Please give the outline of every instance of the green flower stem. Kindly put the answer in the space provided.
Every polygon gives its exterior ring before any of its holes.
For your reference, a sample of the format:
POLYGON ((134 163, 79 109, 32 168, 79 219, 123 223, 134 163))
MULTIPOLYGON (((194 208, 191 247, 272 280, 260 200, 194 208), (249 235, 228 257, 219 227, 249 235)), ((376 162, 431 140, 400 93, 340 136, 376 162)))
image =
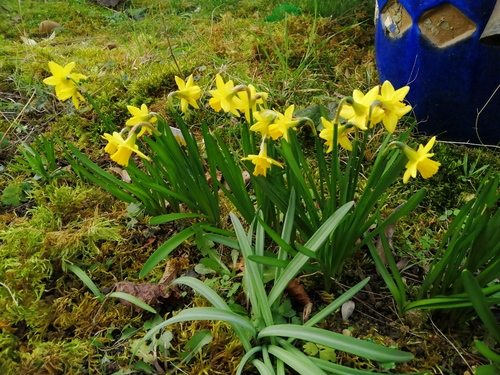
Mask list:
MULTIPOLYGON (((245 155, 254 154, 256 153, 255 138, 254 133, 249 131, 249 124, 244 120, 242 128, 242 132, 243 148, 245 155)), ((253 124, 253 117, 251 108, 253 107, 253 103, 256 99, 251 97, 251 92, 249 87, 245 85, 236 85, 232 90, 235 95, 239 92, 245 91, 247 95, 248 99, 248 103, 250 108, 250 124, 253 124)))
MULTIPOLYGON (((99 106, 97 104, 89 93, 84 89, 79 89, 80 92, 91 105, 105 125, 106 125, 107 131, 112 131, 116 130, 116 128, 113 123, 109 120, 109 118, 102 113, 99 106)), ((75 80, 69 76, 67 78, 73 82, 78 88, 82 88, 82 83, 75 80)))
POLYGON ((110 121, 110 119, 101 112, 100 108, 89 93, 85 91, 81 91, 82 94, 91 105, 105 125, 107 131, 112 131, 116 130, 116 128, 114 124, 110 121))
POLYGON ((140 131, 142 126, 143 126, 149 129, 154 133, 157 135, 160 135, 160 132, 149 122, 142 122, 133 126, 129 131, 129 136, 133 134, 138 130, 140 131))
POLYGON ((318 135, 317 132, 314 122, 309 118, 307 117, 303 117, 299 119, 299 125, 305 124, 310 126, 315 137, 318 135))

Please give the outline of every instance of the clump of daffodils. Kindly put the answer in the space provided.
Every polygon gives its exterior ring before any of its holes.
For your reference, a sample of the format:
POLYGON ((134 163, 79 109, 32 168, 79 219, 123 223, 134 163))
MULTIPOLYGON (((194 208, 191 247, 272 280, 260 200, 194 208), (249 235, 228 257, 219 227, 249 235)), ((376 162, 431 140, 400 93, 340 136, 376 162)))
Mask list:
MULTIPOLYGON (((412 107, 403 102, 409 90, 408 85, 396 90, 389 81, 385 81, 381 86, 375 86, 365 94, 358 90, 354 90, 352 96, 341 101, 336 117, 333 122, 321 117, 323 129, 318 136, 323 139, 328 147, 327 152, 333 151, 334 128, 336 127, 337 135, 337 144, 349 151, 353 150, 348 134, 355 131, 366 131, 381 123, 390 134, 394 133, 398 122, 402 117, 411 111, 412 107)), ((426 146, 420 145, 417 151, 400 142, 393 142, 409 159, 403 179, 404 184, 408 182, 410 177, 416 177, 417 169, 423 178, 427 179, 437 173, 440 163, 430 159, 434 154, 429 152, 435 143, 435 137, 433 137, 426 146)))
MULTIPOLYGON (((215 78, 215 88, 208 91, 211 96, 208 102, 209 106, 216 112, 224 111, 238 117, 244 117, 253 133, 261 136, 260 152, 242 157, 242 161, 251 161, 254 166, 253 171, 254 176, 265 176, 272 166, 283 168, 283 164, 267 155, 268 142, 276 142, 282 139, 289 143, 289 131, 294 131, 301 125, 307 123, 312 124, 311 119, 294 116, 295 105, 290 105, 283 113, 275 109, 269 109, 267 105, 268 93, 259 91, 252 85, 235 85, 232 80, 225 81, 218 73, 215 78)), ((350 140, 360 132, 368 131, 381 123, 390 135, 395 131, 398 121, 412 109, 404 100, 409 90, 408 85, 396 90, 388 80, 380 86, 375 86, 365 94, 358 90, 354 90, 352 96, 342 99, 334 119, 321 118, 322 128, 317 136, 325 141, 327 152, 331 152, 339 146, 351 152, 354 146, 350 140)), ((126 106, 132 117, 128 119, 122 132, 105 133, 102 137, 109 142, 104 149, 110 155, 112 160, 123 166, 127 166, 133 153, 144 159, 151 160, 148 156, 140 151, 136 142, 142 135, 154 133, 158 115, 150 111, 145 103, 140 107, 126 106), (127 131, 127 136, 122 135, 127 131)), ((63 67, 53 62, 48 62, 52 75, 44 80, 46 84, 54 86, 58 100, 65 101, 71 98, 76 109, 84 99, 78 89, 81 81, 86 80, 86 76, 76 73, 71 73, 76 64, 72 62, 63 67)), ((440 163, 431 159, 434 155, 430 151, 436 141, 434 136, 425 146, 421 145, 415 150, 399 142, 393 142, 406 156, 408 160, 402 182, 407 183, 410 177, 416 177, 417 170, 425 180, 438 172, 440 163)), ((169 99, 180 99, 180 112, 185 113, 189 107, 199 109, 198 101, 203 90, 195 83, 192 74, 186 80, 174 76, 178 89, 169 94, 169 99)), ((171 128, 174 135, 181 146, 186 144, 181 134, 176 128, 171 128)))

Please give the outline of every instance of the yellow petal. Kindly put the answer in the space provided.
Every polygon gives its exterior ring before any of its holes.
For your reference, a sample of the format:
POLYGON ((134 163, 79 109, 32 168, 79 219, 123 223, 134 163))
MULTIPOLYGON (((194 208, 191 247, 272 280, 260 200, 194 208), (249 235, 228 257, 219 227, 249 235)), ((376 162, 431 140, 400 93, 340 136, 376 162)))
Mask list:
POLYGON ((177 76, 174 77, 174 78, 179 89, 180 90, 186 89, 185 88, 186 85, 183 79, 177 76))
POLYGON ((61 77, 66 75, 65 69, 60 65, 52 61, 51 61, 48 63, 49 69, 53 75, 57 77, 61 77))
POLYGON ((127 108, 130 113, 134 116, 141 116, 142 114, 142 112, 140 108, 133 106, 131 106, 127 105, 127 108))

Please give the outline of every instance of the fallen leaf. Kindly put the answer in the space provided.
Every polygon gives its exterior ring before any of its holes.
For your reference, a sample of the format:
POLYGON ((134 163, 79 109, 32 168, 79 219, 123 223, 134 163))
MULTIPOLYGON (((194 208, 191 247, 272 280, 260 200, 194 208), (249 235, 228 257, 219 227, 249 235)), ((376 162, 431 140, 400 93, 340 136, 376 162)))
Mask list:
POLYGON ((313 307, 313 303, 312 302, 305 305, 302 314, 302 322, 303 324, 307 322, 312 312, 313 307))
POLYGON ((131 183, 131 179, 127 171, 121 168, 117 167, 110 167, 110 171, 111 170, 119 175, 122 180, 123 181, 127 183, 131 183))
POLYGON ((146 248, 155 242, 156 238, 154 237, 150 237, 152 238, 149 238, 143 246, 143 248, 146 248))
MULTIPOLYGON (((154 306, 159 304, 159 298, 166 298, 169 296, 164 293, 165 288, 163 285, 148 283, 136 284, 132 282, 123 281, 113 284, 117 292, 123 292, 131 295, 139 299, 149 305, 154 306)), ((143 309, 129 302, 122 299, 119 299, 122 304, 126 306, 132 306, 136 312, 140 312, 143 309)))
POLYGON ((21 36, 21 40, 22 40, 24 44, 31 46, 33 46, 37 45, 37 42, 35 40, 21 36))
POLYGON ((177 279, 178 271, 178 264, 177 262, 173 260, 169 260, 166 265, 165 270, 159 284, 167 286, 171 284, 173 281, 177 279))
POLYGON ((294 279, 289 282, 289 283, 286 289, 286 291, 290 297, 291 297, 299 302, 304 305, 310 304, 312 302, 311 301, 305 290, 303 286, 298 279, 294 279))
POLYGON ((408 264, 409 263, 409 259, 407 258, 401 258, 396 265, 397 269, 400 271, 405 268, 408 264))
POLYGON ((108 43, 107 43, 105 47, 106 48, 110 50, 117 48, 118 44, 116 43, 118 42, 112 41, 108 43))

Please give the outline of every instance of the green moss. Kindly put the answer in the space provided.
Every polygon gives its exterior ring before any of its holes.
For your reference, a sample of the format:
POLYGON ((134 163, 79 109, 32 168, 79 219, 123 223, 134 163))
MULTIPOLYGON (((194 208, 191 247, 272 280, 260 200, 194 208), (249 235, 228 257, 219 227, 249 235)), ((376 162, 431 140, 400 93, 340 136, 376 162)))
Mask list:
POLYGON ((55 340, 47 342, 34 342, 32 345, 32 350, 21 354, 21 362, 19 366, 20 373, 57 374, 76 374, 81 372, 84 361, 90 354, 92 350, 91 345, 87 342, 77 339, 67 341, 55 340))

